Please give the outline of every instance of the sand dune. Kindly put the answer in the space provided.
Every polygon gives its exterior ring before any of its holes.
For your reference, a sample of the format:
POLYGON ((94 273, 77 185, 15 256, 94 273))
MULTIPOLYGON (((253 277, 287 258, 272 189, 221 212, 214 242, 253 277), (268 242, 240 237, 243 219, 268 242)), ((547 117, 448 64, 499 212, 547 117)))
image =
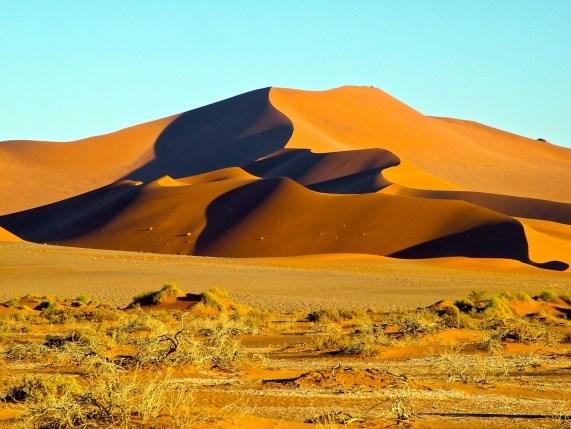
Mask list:
POLYGON ((381 172, 385 169, 399 164, 399 160, 395 155, 388 151, 380 149, 375 149, 322 153, 314 153, 307 149, 285 149, 255 162, 245 167, 248 172, 260 177, 288 177, 305 186, 318 191, 336 193, 356 193, 375 192, 391 184, 382 178, 381 172))
POLYGON ((397 195, 404 195, 435 199, 463 200, 478 205, 512 216, 551 221, 571 225, 571 204, 555 202, 546 200, 485 193, 460 191, 431 191, 410 189, 394 185, 395 190, 391 190, 390 194, 397 195))
MULTIPOLYGON (((424 116, 380 90, 366 87, 343 87, 334 90, 314 92, 284 89, 274 89, 270 94, 271 102, 294 123, 294 131, 287 148, 311 148, 315 151, 322 152, 357 149, 381 148, 393 152, 398 158, 431 175, 459 186, 456 190, 465 190, 565 202, 571 202, 570 181, 571 150, 515 135, 470 122, 424 116)), ((427 189, 426 184, 421 180, 407 185, 419 189, 427 189)), ((398 182, 398 166, 393 173, 393 181, 398 182)))
POLYGON ((7 214, 54 202, 99 188, 121 179, 142 180, 146 182, 164 176, 183 177, 225 167, 244 165, 284 147, 291 133, 292 126, 288 119, 271 105, 268 98, 269 89, 261 89, 191 111, 109 134, 65 144, 45 142, 9 141, 0 143, 0 195, 6 203, 0 209, 0 214, 7 214))
POLYGON ((376 88, 344 87, 327 91, 305 91, 271 88, 256 90, 211 105, 102 136, 66 143, 14 141, 0 142, 0 197, 4 203, 0 209, 0 240, 13 234, 25 240, 83 247, 178 254, 238 257, 280 257, 300 255, 362 254, 415 259, 461 257, 507 259, 542 268, 565 270, 571 262, 571 187, 571 150, 522 137, 472 122, 425 116, 376 88))

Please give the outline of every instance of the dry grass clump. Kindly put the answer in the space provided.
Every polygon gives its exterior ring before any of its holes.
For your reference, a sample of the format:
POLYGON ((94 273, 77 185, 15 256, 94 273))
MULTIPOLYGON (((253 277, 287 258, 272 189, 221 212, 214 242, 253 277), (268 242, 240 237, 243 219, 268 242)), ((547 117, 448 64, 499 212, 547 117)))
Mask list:
POLYGON ((76 379, 72 377, 57 374, 48 376, 32 375, 26 375, 21 378, 11 382, 5 392, 0 396, 0 400, 8 402, 18 403, 27 402, 39 402, 44 400, 50 396, 60 396, 68 392, 76 393, 80 391, 80 387, 76 379))
POLYGON ((486 384, 490 382, 491 377, 508 374, 508 367, 503 359, 499 358, 489 358, 478 354, 470 356, 462 354, 457 348, 452 348, 440 355, 436 364, 439 369, 442 373, 447 374, 448 380, 458 380, 464 383, 479 383, 486 384))
POLYGON ((152 335, 136 340, 131 343, 137 347, 137 351, 133 356, 123 357, 123 364, 129 366, 168 365, 189 364, 212 367, 225 368, 232 368, 244 359, 245 355, 241 344, 235 337, 235 332, 221 324, 211 329, 206 337, 195 337, 195 324, 188 324, 183 320, 176 330, 167 330, 158 335, 152 335))
POLYGON ((30 397, 28 403, 28 413, 25 419, 26 427, 46 429, 66 429, 86 427, 133 427, 133 423, 143 427, 173 427, 172 423, 178 416, 178 410, 172 407, 172 399, 181 399, 180 395, 173 394, 173 390, 180 390, 182 386, 174 386, 161 374, 154 376, 145 375, 135 372, 126 373, 117 367, 106 366, 104 371, 99 371, 90 375, 82 387, 67 388, 62 391, 50 391, 37 397, 30 397), (159 417, 163 416, 167 424, 161 424, 159 417))
POLYGON ((111 327, 107 330, 107 334, 117 343, 127 343, 133 338, 137 338, 138 336, 155 335, 161 335, 167 332, 169 328, 165 323, 159 320, 151 314, 140 312, 141 313, 132 314, 125 318, 119 323, 111 327))
POLYGON ((543 342, 545 343, 554 342, 555 338, 546 327, 546 326, 539 322, 535 321, 531 321, 521 318, 515 318, 502 322, 495 332, 495 336, 501 341, 509 341, 528 344, 532 343, 543 342))
POLYGON ((315 323, 314 330, 317 335, 315 342, 316 349, 322 351, 338 350, 342 339, 344 335, 344 329, 338 324, 331 321, 322 321, 315 323))
POLYGON ((359 423, 364 421, 363 417, 355 416, 340 408, 324 408, 326 409, 314 410, 313 415, 309 418, 305 420, 305 423, 315 424, 318 429, 334 429, 336 428, 345 427, 354 423, 359 423))
POLYGON ((23 324, 19 321, 12 319, 0 319, 0 334, 12 334, 25 333, 29 332, 29 327, 23 324))
POLYGON ((361 310, 356 310, 333 308, 324 308, 320 309, 314 310, 308 313, 307 318, 308 321, 317 323, 320 322, 334 322, 339 323, 345 321, 353 320, 364 316, 365 312, 361 310))
POLYGON ((103 304, 94 305, 93 301, 89 301, 86 305, 78 297, 78 300, 66 301, 68 300, 62 300, 66 305, 53 301, 44 301, 34 309, 41 311, 36 319, 36 323, 46 321, 53 324, 65 324, 72 323, 93 322, 116 321, 122 316, 119 310, 103 304))
POLYGON ((2 358, 9 361, 34 361, 38 362, 45 361, 50 355, 50 349, 46 346, 42 344, 32 343, 28 343, 26 344, 17 344, 7 348, 7 349, 2 352, 2 358))
POLYGON ((318 334, 314 344, 317 350, 323 351, 334 352, 349 355, 369 356, 373 355, 378 351, 380 346, 386 346, 392 342, 385 334, 382 328, 373 324, 370 319, 367 321, 363 320, 350 331, 345 330, 342 326, 326 319, 315 324, 314 331, 318 334))
POLYGON ((174 284, 166 284, 158 291, 153 291, 142 293, 138 295, 133 298, 131 306, 135 306, 138 305, 142 306, 157 305, 176 301, 177 297, 181 297, 187 294, 184 292, 174 284))
POLYGON ((398 321, 398 333, 401 337, 408 336, 416 336, 437 330, 440 319, 435 313, 427 310, 418 310, 413 312, 408 312, 401 316, 398 321))
POLYGON ((407 382, 403 382, 396 391, 394 396, 392 399, 391 406, 389 410, 388 416, 396 420, 397 424, 401 422, 407 421, 414 417, 415 414, 411 399, 411 391, 410 386, 407 382))
POLYGON ((559 298, 558 294, 551 290, 544 290, 533 299, 544 301, 547 302, 554 302, 559 298))

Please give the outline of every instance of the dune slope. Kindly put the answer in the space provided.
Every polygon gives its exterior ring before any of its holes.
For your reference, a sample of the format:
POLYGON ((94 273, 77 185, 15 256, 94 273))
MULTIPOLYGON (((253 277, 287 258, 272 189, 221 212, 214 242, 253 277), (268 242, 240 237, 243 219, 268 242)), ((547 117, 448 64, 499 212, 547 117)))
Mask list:
POLYGON ((567 231, 571 221, 571 150, 505 132, 473 122, 425 116, 378 89, 366 87, 343 87, 327 91, 304 91, 276 88, 259 89, 187 112, 101 136, 65 143, 18 141, 0 142, 0 185, 2 237, 13 234, 25 240, 94 248, 233 257, 274 257, 317 254, 356 253, 405 258, 434 258, 438 257, 505 258, 543 268, 566 270, 571 262, 571 237, 567 231))

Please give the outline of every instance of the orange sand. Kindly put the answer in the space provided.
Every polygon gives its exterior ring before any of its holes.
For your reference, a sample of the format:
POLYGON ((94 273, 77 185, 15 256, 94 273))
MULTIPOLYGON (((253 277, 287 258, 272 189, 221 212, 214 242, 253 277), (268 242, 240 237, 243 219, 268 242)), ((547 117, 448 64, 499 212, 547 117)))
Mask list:
MULTIPOLYGON (((24 240, 94 248, 231 257, 271 257, 351 253, 419 259, 453 257, 453 264, 462 264, 465 257, 503 259, 510 269, 532 265, 564 271, 571 262, 571 150, 497 130, 474 122, 426 116, 373 87, 343 87, 327 91, 304 91, 275 88, 257 90, 194 110, 105 135, 64 144, 43 142, 16 141, 0 142, 0 197, 5 203, 0 210, 0 240, 24 240)), ((448 264, 447 260, 433 259, 434 264, 448 264)))

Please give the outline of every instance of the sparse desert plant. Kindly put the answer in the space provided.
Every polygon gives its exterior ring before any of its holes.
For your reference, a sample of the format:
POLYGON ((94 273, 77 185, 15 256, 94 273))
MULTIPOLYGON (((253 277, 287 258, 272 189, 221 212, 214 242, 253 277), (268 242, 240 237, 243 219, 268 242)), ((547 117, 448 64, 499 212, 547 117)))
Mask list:
POLYGON ((438 326, 439 318, 435 313, 427 310, 421 310, 419 311, 410 312, 402 317, 398 323, 399 327, 399 335, 404 336, 415 336, 435 330, 438 326))
POLYGON ((534 321, 530 321, 520 318, 512 319, 496 329, 496 336, 502 341, 509 341, 525 343, 533 343, 541 341, 547 342, 552 339, 549 332, 543 324, 534 321))
POLYGON ((478 303, 484 300, 485 298, 486 292, 482 290, 471 290, 469 294, 468 295, 468 299, 474 303, 478 303))
MULTIPOLYGON (((77 314, 83 320, 89 322, 95 322, 116 321, 120 319, 123 315, 121 311, 107 307, 109 306, 100 305, 95 308, 89 309, 77 314)), ((76 316, 76 321, 80 318, 76 316)))
POLYGON ((42 344, 34 343, 28 343, 26 344, 17 344, 6 349, 2 354, 5 359, 11 361, 23 361, 27 360, 38 361, 45 361, 49 357, 51 353, 49 348, 42 344))
POLYGON ((438 326, 443 329, 455 328, 456 329, 477 329, 479 326, 479 320, 475 318, 470 315, 460 311, 457 306, 453 306, 449 311, 442 315, 438 321, 438 326))
POLYGON ((558 297, 557 293, 551 290, 545 290, 538 294, 536 298, 539 300, 547 302, 552 302, 556 301, 558 297))
POLYGON ((82 305, 87 305, 92 301, 90 297, 87 295, 81 295, 77 297, 75 301, 76 302, 80 303, 82 305))
POLYGON ((488 358, 479 354, 469 356, 461 354, 457 349, 452 348, 440 355, 437 362, 437 366, 443 374, 447 374, 448 380, 458 380, 464 383, 489 383, 491 377, 499 375, 507 375, 508 368, 504 359, 496 359, 488 358))
POLYGON ((319 334, 315 341, 315 345, 318 350, 331 350, 333 349, 338 350, 340 346, 340 342, 343 336, 343 329, 336 323, 329 321, 323 321, 315 324, 315 331, 319 334))
POLYGON ((348 340, 344 341, 339 351, 344 354, 351 355, 370 356, 374 354, 378 349, 377 345, 372 337, 357 337, 351 336, 348 340))
POLYGON ((31 375, 26 375, 21 378, 11 382, 6 392, 3 392, 0 400, 8 402, 18 402, 41 401, 50 396, 58 396, 69 392, 76 393, 82 391, 76 380, 73 377, 56 374, 47 376, 31 375))
POLYGON ((532 355, 531 353, 527 355, 515 356, 509 361, 509 365, 511 366, 510 370, 516 372, 521 372, 525 371, 530 368, 538 368, 542 365, 538 357, 532 355))
POLYGON ((55 304, 49 304, 42 310, 40 315, 50 323, 57 324, 64 324, 73 321, 73 317, 69 310, 60 308, 55 304))
POLYGON ((494 335, 490 335, 483 340, 479 344, 478 342, 477 348, 482 351, 493 354, 498 354, 502 353, 503 349, 503 345, 501 340, 498 336, 494 335))
POLYGON ((323 408, 321 409, 314 409, 311 417, 305 420, 306 423, 310 423, 316 425, 317 428, 322 429, 333 429, 347 426, 353 423, 362 422, 365 420, 358 416, 353 416, 345 410, 338 408, 323 408))
POLYGON ((224 307, 223 306, 220 302, 220 301, 217 297, 215 291, 207 291, 202 293, 200 297, 202 302, 207 306, 211 307, 219 311, 222 311, 224 307))
POLYGON ((394 396, 391 398, 391 402, 389 412, 389 417, 395 419, 398 423, 409 420, 414 416, 414 411, 411 400, 411 396, 410 385, 404 380, 396 390, 394 396))
POLYGON ((82 427, 131 427, 130 423, 135 419, 144 423, 155 420, 168 402, 168 384, 161 374, 151 377, 133 373, 126 375, 116 370, 104 373, 98 373, 96 377, 92 377, 81 392, 66 390, 58 394, 49 393, 38 400, 31 402, 28 407, 29 413, 26 419, 27 427, 54 429, 68 429, 82 427))
POLYGON ((486 304, 483 310, 484 315, 489 318, 501 319, 510 318, 514 316, 513 310, 505 296, 506 295, 499 294, 492 297, 486 304))
POLYGON ((186 295, 185 293, 174 284, 168 284, 164 285, 159 291, 152 291, 139 294, 134 297, 132 301, 132 305, 155 305, 170 301, 176 300, 177 297, 186 295))
POLYGON ((235 331, 228 329, 223 325, 216 326, 208 332, 207 336, 199 340, 193 336, 193 330, 183 320, 177 330, 168 330, 160 335, 150 336, 137 341, 138 352, 130 359, 125 359, 123 364, 139 366, 164 364, 171 365, 190 363, 202 366, 212 366, 224 368, 231 368, 244 358, 243 348, 240 342, 234 338, 235 331))
POLYGON ((141 312, 131 317, 128 317, 120 323, 108 329, 107 335, 114 341, 118 343, 126 343, 131 341, 135 335, 132 334, 145 334, 151 336, 155 336, 164 334, 168 332, 169 328, 167 325, 151 315, 147 313, 141 312))
POLYGON ((521 291, 517 292, 516 291, 514 298, 519 301, 529 301, 532 299, 530 295, 528 293, 521 291))
POLYGON ((29 328, 25 325, 22 324, 22 323, 12 319, 0 319, 0 334, 5 334, 24 333, 29 331, 29 328))
POLYGON ((476 308, 474 301, 471 300, 466 298, 462 298, 455 301, 454 302, 454 307, 456 307, 460 312, 465 313, 469 313, 475 310, 476 308))
POLYGON ((307 320, 315 323, 338 322, 341 320, 341 317, 338 310, 334 308, 321 308, 323 309, 314 310, 307 314, 307 320))
POLYGON ((15 307, 19 305, 19 299, 14 297, 4 303, 5 306, 10 308, 15 307))

